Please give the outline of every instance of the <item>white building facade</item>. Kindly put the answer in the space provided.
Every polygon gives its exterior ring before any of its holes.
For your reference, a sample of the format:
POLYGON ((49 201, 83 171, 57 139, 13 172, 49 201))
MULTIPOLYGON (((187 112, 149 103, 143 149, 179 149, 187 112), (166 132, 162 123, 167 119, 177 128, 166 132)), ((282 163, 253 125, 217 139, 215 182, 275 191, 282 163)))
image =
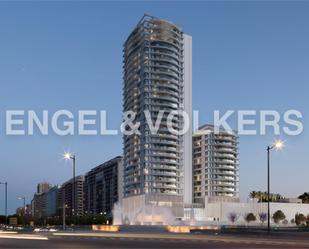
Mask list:
MULTIPOLYGON (((176 217, 183 217, 183 203, 192 203, 192 133, 191 124, 189 131, 183 135, 176 135, 169 132, 167 125, 167 117, 169 113, 186 111, 191 121, 192 105, 192 38, 184 34, 180 27, 168 21, 145 15, 137 25, 124 44, 124 67, 123 104, 123 112, 132 111, 137 114, 135 120, 140 123, 139 134, 124 135, 123 140, 124 159, 123 164, 123 194, 122 207, 124 215, 127 219, 132 220, 150 206, 169 208, 176 217), (164 111, 162 121, 157 134, 152 134, 146 121, 145 111, 149 111, 153 125, 160 111, 164 111)), ((183 128, 184 122, 181 115, 176 115, 173 119, 173 128, 179 131, 183 128)))
POLYGON ((230 201, 239 202, 239 170, 238 147, 238 137, 236 132, 232 131, 228 131, 221 129, 215 130, 214 125, 205 125, 193 134, 193 175, 194 191, 193 189, 194 202, 204 204, 205 198, 212 202, 230 201))

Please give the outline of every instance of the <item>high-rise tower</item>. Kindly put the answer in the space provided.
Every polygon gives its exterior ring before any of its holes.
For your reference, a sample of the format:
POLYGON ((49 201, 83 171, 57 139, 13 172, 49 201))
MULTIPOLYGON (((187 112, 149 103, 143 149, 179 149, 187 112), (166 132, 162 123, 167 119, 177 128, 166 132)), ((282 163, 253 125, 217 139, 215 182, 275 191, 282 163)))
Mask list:
MULTIPOLYGON (((124 57, 123 112, 132 111, 136 113, 135 121, 140 123, 140 134, 124 135, 123 139, 124 153, 124 196, 123 205, 126 210, 136 210, 137 206, 152 205, 171 207, 177 216, 181 216, 181 211, 184 203, 192 203, 192 135, 191 124, 188 132, 183 135, 172 134, 167 127, 167 116, 173 111, 185 111, 188 115, 191 122, 192 102, 191 98, 192 90, 192 38, 182 32, 181 28, 170 22, 151 16, 145 15, 140 21, 129 36, 124 45, 124 57), (152 134, 146 121, 144 111, 149 111, 153 125, 161 110, 165 111, 157 134, 152 134)), ((184 120, 181 115, 176 115, 173 121, 173 127, 179 131, 183 128, 184 120)))

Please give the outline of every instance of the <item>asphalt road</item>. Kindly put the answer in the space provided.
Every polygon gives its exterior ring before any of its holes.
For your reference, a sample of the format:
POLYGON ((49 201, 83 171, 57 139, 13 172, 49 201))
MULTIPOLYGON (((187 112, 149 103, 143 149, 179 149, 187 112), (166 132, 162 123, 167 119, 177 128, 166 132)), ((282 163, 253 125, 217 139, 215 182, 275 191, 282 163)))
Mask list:
POLYGON ((295 242, 278 240, 274 239, 268 240, 241 238, 238 242, 236 238, 223 237, 215 238, 206 236, 203 240, 183 238, 183 239, 177 237, 173 238, 146 238, 126 237, 99 237, 67 236, 50 236, 44 240, 33 238, 0 238, 0 249, 11 249, 15 248, 24 249, 71 249, 114 248, 120 249, 127 248, 156 248, 160 249, 169 248, 175 248, 180 249, 184 248, 197 249, 201 248, 205 249, 210 248, 264 248, 266 249, 275 248, 309 248, 309 243, 307 244, 295 242))

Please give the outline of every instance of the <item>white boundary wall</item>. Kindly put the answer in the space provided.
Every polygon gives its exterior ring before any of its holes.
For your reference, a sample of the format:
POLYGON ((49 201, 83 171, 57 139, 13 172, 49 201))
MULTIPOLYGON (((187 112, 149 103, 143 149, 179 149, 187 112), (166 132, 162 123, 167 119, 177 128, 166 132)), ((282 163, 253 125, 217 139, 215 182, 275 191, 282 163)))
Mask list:
MULTIPOLYGON (((229 203, 223 202, 221 203, 210 203, 206 204, 206 212, 208 219, 212 220, 216 220, 223 224, 230 224, 229 215, 232 213, 236 213, 239 217, 237 223, 245 223, 244 217, 249 213, 253 213, 256 217, 259 223, 259 213, 267 213, 267 203, 229 203)), ((270 203, 270 209, 271 217, 277 210, 281 210, 285 215, 288 222, 291 226, 291 220, 295 218, 295 213, 301 213, 305 215, 305 216, 309 215, 309 204, 285 203, 270 203)))

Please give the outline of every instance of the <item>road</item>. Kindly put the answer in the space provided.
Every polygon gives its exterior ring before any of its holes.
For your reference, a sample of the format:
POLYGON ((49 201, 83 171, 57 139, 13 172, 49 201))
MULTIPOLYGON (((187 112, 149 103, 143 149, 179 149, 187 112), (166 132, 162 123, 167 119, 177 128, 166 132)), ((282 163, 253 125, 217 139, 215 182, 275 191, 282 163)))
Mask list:
MULTIPOLYGON (((97 239, 92 238, 90 239, 52 239, 47 241, 27 240, 0 239, 0 248, 3 249, 19 248, 22 249, 41 249, 45 248, 62 249, 73 249, 112 248, 122 249, 123 248, 158 248, 162 249, 167 248, 212 248, 292 248, 290 247, 284 247, 277 245, 262 245, 242 243, 227 243, 216 241, 205 242, 201 243, 188 241, 172 241, 164 240, 166 241, 156 240, 151 241, 149 240, 135 240, 123 239, 125 240, 97 239)), ((307 247, 292 247, 295 248, 309 248, 307 247)))
POLYGON ((150 248, 154 249, 175 248, 179 249, 186 248, 197 249, 202 248, 204 249, 211 248, 268 248, 266 249, 275 248, 309 248, 309 240, 288 240, 272 238, 249 238, 245 236, 230 236, 196 235, 180 235, 176 234, 170 235, 154 234, 150 235, 138 234, 93 234, 85 233, 83 234, 65 235, 67 234, 50 235, 46 236, 13 234, 11 235, 0 235, 0 248, 5 249, 76 249, 113 248, 117 249, 130 248, 150 248))

